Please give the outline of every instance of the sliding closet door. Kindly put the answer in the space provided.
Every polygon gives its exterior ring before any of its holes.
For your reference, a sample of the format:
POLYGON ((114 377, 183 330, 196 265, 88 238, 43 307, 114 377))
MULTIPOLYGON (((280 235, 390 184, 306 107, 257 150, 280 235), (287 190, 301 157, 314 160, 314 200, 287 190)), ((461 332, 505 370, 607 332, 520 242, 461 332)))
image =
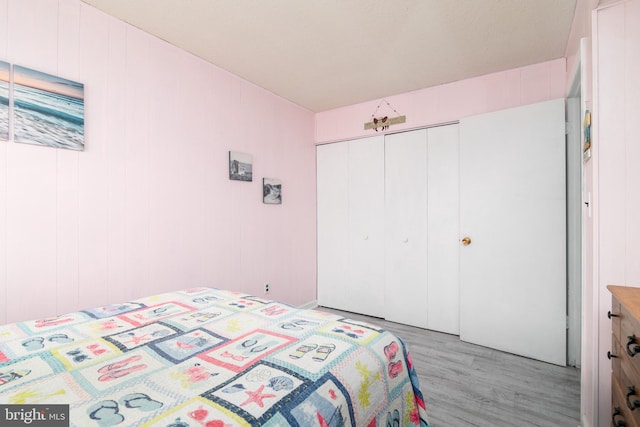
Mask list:
POLYGON ((458 180, 458 124, 387 135, 385 142, 385 226, 386 242, 385 265, 385 287, 386 291, 385 318, 397 322, 453 334, 457 334, 459 330, 458 309, 458 209, 459 203, 458 180))
POLYGON ((318 301, 319 305, 344 310, 346 301, 345 292, 349 287, 349 205, 348 192, 349 168, 348 161, 349 157, 348 142, 323 145, 317 147, 317 259, 318 301))
POLYGON ((317 146, 318 295, 318 303, 323 306, 380 317, 384 314, 384 136, 378 136, 358 140, 317 146))
POLYGON ((427 273, 428 269, 427 254, 427 129, 387 135, 385 142, 385 224, 386 243, 385 264, 385 319, 424 328, 428 328, 427 297, 427 273))
POLYGON ((565 178, 565 101, 561 99, 463 119, 460 123, 460 224, 461 238, 468 237, 467 245, 460 247, 460 338, 466 341, 561 365, 566 363, 566 245, 565 178))
POLYGON ((348 182, 349 202, 349 279, 344 294, 344 305, 346 310, 378 317, 384 317, 384 146, 384 136, 379 136, 349 141, 349 178, 348 182))
POLYGON ((427 223, 428 235, 427 256, 428 262, 426 311, 429 329, 459 335, 459 170, 458 163, 459 145, 458 124, 429 128, 427 136, 428 184, 427 223))

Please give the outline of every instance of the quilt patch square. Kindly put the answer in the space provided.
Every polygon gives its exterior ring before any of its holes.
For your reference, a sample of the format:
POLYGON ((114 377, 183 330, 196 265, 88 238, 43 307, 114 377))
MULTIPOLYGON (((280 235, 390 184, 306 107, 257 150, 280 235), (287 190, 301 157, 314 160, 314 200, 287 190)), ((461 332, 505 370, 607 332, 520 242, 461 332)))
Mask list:
POLYGON ((152 382, 160 387, 168 388, 184 397, 191 397, 205 392, 233 378, 237 373, 220 366, 212 364, 198 358, 191 358, 181 363, 156 372, 148 377, 148 381, 152 382))
POLYGON ((269 321, 266 319, 255 316, 250 313, 237 313, 223 318, 216 322, 207 323, 202 327, 217 334, 231 339, 238 337, 262 327, 268 325, 269 321))
POLYGON ((61 328, 66 328, 86 321, 88 318, 83 312, 75 312, 68 314, 47 318, 22 322, 20 324, 21 327, 33 334, 45 334, 53 330, 61 328))
POLYGON ((174 403, 173 399, 143 383, 139 383, 127 388, 116 390, 112 392, 90 400, 79 406, 71 408, 70 417, 74 425, 85 427, 103 427, 119 425, 128 426, 135 426, 158 415, 168 406, 174 403))
POLYGON ((176 335, 180 332, 160 322, 158 322, 132 329, 113 335, 104 337, 104 339, 113 344, 124 352, 130 351, 135 348, 149 344, 159 340, 164 339, 173 335, 176 335))
POLYGON ((226 306, 236 311, 247 311, 264 305, 264 303, 252 299, 244 298, 238 298, 236 299, 228 300, 221 304, 222 306, 226 306))
POLYGON ((371 329, 361 324, 353 323, 343 319, 334 322, 330 322, 317 330, 332 335, 363 345, 367 344, 380 335, 379 331, 371 329))
POLYGON ((85 310, 83 312, 87 314, 93 318, 99 319, 116 316, 132 311, 137 310, 144 307, 144 305, 139 303, 129 302, 124 303, 107 305, 107 306, 98 307, 85 310))
POLYGON ((0 396, 3 396, 6 391, 10 389, 28 382, 33 381, 39 378, 46 377, 59 371, 59 362, 46 353, 32 357, 19 359, 15 361, 4 364, 0 367, 0 396))
POLYGON ((183 315, 174 316, 171 318, 164 320, 164 323, 176 326, 183 330, 188 330, 200 327, 213 321, 215 321, 234 314, 236 312, 215 306, 213 307, 199 309, 198 311, 186 313, 183 315))
POLYGON ((304 393, 298 401, 292 402, 288 417, 292 418, 300 426, 347 426, 354 425, 353 420, 353 412, 349 404, 349 397, 344 390, 332 376, 328 375, 325 381, 320 384, 317 388, 309 393, 304 393))
POLYGON ((227 340, 202 329, 197 329, 178 335, 169 337, 161 341, 148 345, 164 358, 174 363, 179 363, 195 355, 212 348, 227 340))
POLYGON ((261 425, 263 420, 268 418, 282 407, 284 403, 290 401, 308 386, 305 379, 289 371, 271 364, 259 363, 241 374, 229 382, 216 389, 203 394, 204 397, 213 401, 240 414, 253 425, 261 425))
POLYGON ((264 330, 255 330, 201 354, 198 357, 211 363, 226 367, 239 373, 261 359, 296 340, 294 338, 264 330))
POLYGON ((171 409, 140 425, 140 427, 162 426, 173 427, 209 427, 222 427, 251 426, 246 420, 229 410, 207 399, 200 397, 196 397, 171 409))
POLYGON ((76 325, 74 328, 85 335, 93 337, 102 337, 108 335, 112 335, 119 332, 131 329, 132 327, 131 323, 125 321, 116 317, 107 318, 92 320, 88 322, 76 325))
POLYGON ((76 343, 72 345, 52 350, 52 355, 58 359, 68 370, 72 370, 104 360, 122 353, 117 347, 101 339, 95 339, 93 340, 87 340, 76 343))
POLYGON ((110 358, 107 363, 102 362, 83 368, 71 372, 76 378, 87 390, 91 390, 93 394, 98 394, 115 387, 124 385, 126 383, 133 383, 136 379, 150 374, 164 367, 166 365, 148 350, 142 348, 137 349, 114 358, 110 358))
POLYGON ((12 389, 5 393, 0 394, 0 403, 7 404, 68 404, 70 405, 90 399, 91 397, 75 380, 70 373, 62 373, 62 374, 43 378, 12 389))
POLYGON ((272 356, 272 360, 277 360, 282 362, 283 366, 294 366, 298 371, 308 373, 310 378, 316 379, 325 374, 338 358, 339 358, 346 352, 352 349, 353 345, 342 340, 321 335, 314 334, 278 352, 272 356))
POLYGON ((82 341, 87 337, 70 328, 59 332, 49 331, 43 334, 34 335, 9 342, 2 345, 2 351, 12 359, 18 358, 68 345, 73 343, 82 341))
POLYGON ((270 302, 262 307, 253 311, 254 314, 266 317, 266 318, 275 319, 280 318, 286 316, 295 311, 295 309, 287 305, 279 303, 274 302, 270 302))
POLYGON ((135 326, 141 326, 150 323, 159 321, 166 318, 195 310, 193 307, 174 301, 170 302, 165 302, 157 305, 151 306, 121 315, 117 316, 120 318, 127 321, 135 326))
POLYGON ((26 337, 27 333, 17 326, 17 324, 8 324, 0 326, 0 343, 5 342, 11 341, 16 339, 26 337))
POLYGON ((374 352, 381 356, 381 360, 384 368, 385 375, 385 379, 388 384, 388 389, 391 391, 409 381, 409 377, 404 355, 403 350, 403 344, 395 337, 390 335, 386 335, 370 345, 374 352))
POLYGON ((351 353, 330 370, 331 372, 344 387, 348 393, 354 409, 355 425, 366 425, 375 417, 375 413, 388 403, 388 394, 386 384, 383 377, 381 361, 365 348, 359 348, 351 353))
POLYGON ((280 321, 269 326, 269 329, 282 333, 298 337, 306 335, 325 323, 321 320, 305 318, 301 316, 291 316, 293 317, 288 317, 280 321))
POLYGON ((214 305, 226 300, 225 298, 217 295, 212 291, 210 289, 209 292, 199 294, 195 296, 190 297, 189 302, 199 309, 201 309, 209 306, 214 305))

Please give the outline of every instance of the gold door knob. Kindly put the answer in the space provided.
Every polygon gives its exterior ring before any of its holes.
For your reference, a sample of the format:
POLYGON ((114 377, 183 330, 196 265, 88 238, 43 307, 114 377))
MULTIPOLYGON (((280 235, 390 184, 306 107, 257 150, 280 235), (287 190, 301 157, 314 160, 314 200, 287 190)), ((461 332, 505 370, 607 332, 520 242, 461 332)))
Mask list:
POLYGON ((463 245, 467 246, 471 244, 471 239, 468 237, 464 237, 461 241, 463 245))

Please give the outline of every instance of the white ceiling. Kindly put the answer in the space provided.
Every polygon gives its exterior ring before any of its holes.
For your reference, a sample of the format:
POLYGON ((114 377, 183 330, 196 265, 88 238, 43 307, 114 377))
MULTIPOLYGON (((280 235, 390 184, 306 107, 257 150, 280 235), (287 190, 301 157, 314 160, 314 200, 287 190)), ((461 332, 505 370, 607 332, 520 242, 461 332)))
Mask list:
POLYGON ((564 57, 576 2, 581 0, 82 0, 87 3, 187 51, 314 112, 322 111, 503 70, 564 57))

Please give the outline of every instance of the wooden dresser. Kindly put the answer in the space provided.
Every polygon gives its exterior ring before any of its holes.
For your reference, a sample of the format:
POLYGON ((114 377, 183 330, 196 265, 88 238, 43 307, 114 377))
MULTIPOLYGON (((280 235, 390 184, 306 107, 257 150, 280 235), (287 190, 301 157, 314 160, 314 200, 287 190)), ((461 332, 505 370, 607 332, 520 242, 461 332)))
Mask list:
POLYGON ((640 427, 640 288, 609 285, 608 289, 613 294, 612 307, 608 315, 612 322, 612 346, 608 356, 612 364, 612 425, 618 427, 640 427))

